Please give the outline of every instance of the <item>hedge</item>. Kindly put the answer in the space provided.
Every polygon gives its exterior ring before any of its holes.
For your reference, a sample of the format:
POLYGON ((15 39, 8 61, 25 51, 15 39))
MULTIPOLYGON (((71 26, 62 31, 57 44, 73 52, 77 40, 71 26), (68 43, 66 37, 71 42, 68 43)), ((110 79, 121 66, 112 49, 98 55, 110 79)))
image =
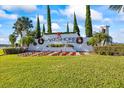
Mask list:
POLYGON ((22 53, 26 51, 24 48, 4 48, 2 49, 5 55, 6 54, 17 54, 22 53))
POLYGON ((49 44, 48 47, 64 47, 66 45, 66 47, 74 47, 74 46, 70 44, 49 44))
POLYGON ((99 47, 94 47, 94 51, 98 54, 103 55, 113 55, 124 56, 124 46, 97 46, 99 47))
POLYGON ((64 44, 50 44, 47 46, 52 47, 64 47, 64 44))

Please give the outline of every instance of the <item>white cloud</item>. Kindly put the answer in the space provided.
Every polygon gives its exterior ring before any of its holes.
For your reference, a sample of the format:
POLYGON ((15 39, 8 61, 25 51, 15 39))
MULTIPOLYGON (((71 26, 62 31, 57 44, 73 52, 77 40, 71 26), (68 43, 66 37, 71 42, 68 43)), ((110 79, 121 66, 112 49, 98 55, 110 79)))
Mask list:
POLYGON ((43 15, 39 15, 39 18, 41 22, 44 22, 45 20, 43 15))
MULTIPOLYGON (((79 6, 75 5, 69 5, 71 6, 67 6, 64 10, 59 10, 61 14, 65 15, 69 17, 72 17, 74 14, 75 11, 77 17, 81 19, 85 19, 86 14, 85 16, 86 12, 86 6, 78 5, 79 6)), ((91 16, 93 20, 102 20, 103 18, 103 17, 102 13, 99 12, 95 10, 91 9, 91 16)))
POLYGON ((109 24, 107 23, 112 23, 112 19, 108 18, 104 18, 103 21, 103 22, 109 24))
MULTIPOLYGON (((52 24, 51 29, 52 27, 52 32, 60 32, 61 27, 60 26, 58 23, 52 23, 51 26, 52 24)), ((48 29, 47 28, 47 24, 45 24, 45 25, 46 33, 48 29)), ((41 24, 41 26, 42 26, 42 25, 41 24)))
POLYGON ((124 16, 123 15, 121 19, 122 19, 123 22, 124 20, 124 16))
POLYGON ((17 19, 17 16, 19 15, 13 14, 6 14, 5 11, 1 10, 0 11, 0 18, 4 18, 11 19, 17 19))
POLYGON ((91 16, 93 20, 102 20, 103 18, 103 17, 102 13, 99 12, 95 10, 91 9, 91 16))
POLYGON ((56 10, 51 10, 51 13, 54 14, 58 14, 60 13, 56 10))
POLYGON ((118 13, 118 16, 114 19, 115 21, 119 21, 123 22, 124 20, 124 12, 122 13, 118 13))
POLYGON ((106 26, 104 25, 93 25, 92 28, 93 26, 93 31, 97 32, 101 31, 101 28, 100 27, 106 26))
POLYGON ((60 27, 59 24, 55 23, 52 23, 52 31, 55 32, 59 32, 60 27))
MULTIPOLYGON (((47 21, 45 20, 43 15, 39 15, 40 24, 41 23, 45 23, 47 21)), ((31 18, 35 23, 37 20, 37 15, 34 19, 33 17, 31 18)))
POLYGON ((8 37, 0 37, 0 44, 10 44, 8 37))
POLYGON ((37 10, 37 6, 33 5, 3 5, 1 8, 5 10, 11 11, 15 11, 16 9, 16 11, 21 10, 23 10, 27 12, 31 12, 37 10))
POLYGON ((2 24, 0 24, 0 29, 2 26, 2 24))
POLYGON ((93 25, 93 31, 98 32, 100 31, 100 26, 102 25, 93 25))
POLYGON ((101 32, 101 27, 104 27, 106 25, 95 25, 91 26, 93 27, 93 33, 100 32, 101 32))
POLYGON ((124 28, 117 31, 118 30, 115 31, 113 31, 109 34, 113 37, 113 41, 116 42, 120 43, 124 43, 124 38, 123 40, 124 36, 124 28))
POLYGON ((124 21, 124 13, 121 13, 119 19, 120 21, 124 21))
MULTIPOLYGON (((85 34, 85 27, 84 29, 83 25, 79 25, 78 23, 78 28, 79 26, 81 36, 83 36, 84 38, 85 34)), ((69 23, 69 32, 73 32, 73 23, 69 23)), ((67 30, 66 26, 68 25, 66 24, 64 24, 65 30, 66 31, 67 30)))

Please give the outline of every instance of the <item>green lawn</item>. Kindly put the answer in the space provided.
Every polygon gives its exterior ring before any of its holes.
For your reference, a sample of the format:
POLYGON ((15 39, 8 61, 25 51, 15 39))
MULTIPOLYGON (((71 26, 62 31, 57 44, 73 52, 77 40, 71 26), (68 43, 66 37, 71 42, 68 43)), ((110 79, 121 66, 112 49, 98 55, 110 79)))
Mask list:
POLYGON ((65 88, 74 87, 92 87, 90 88, 97 87, 124 87, 124 57, 120 56, 100 56, 96 55, 86 56, 66 56, 64 57, 60 56, 56 57, 54 56, 34 57, 20 57, 16 55, 10 55, 6 56, 0 56, 0 87, 27 87, 31 88, 36 87, 55 87, 53 88, 60 87, 58 88, 63 87, 61 88, 67 87, 65 88))
POLYGON ((1 48, 0 51, 0 56, 4 54, 3 50, 1 48))

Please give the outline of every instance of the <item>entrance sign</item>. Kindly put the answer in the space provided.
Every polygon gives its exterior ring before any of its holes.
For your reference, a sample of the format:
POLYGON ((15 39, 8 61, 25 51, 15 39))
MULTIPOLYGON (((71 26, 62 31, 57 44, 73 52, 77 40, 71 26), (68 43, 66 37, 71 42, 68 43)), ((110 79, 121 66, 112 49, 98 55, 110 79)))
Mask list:
POLYGON ((92 51, 93 47, 92 49, 92 46, 88 46, 87 43, 88 38, 86 37, 80 37, 76 34, 78 33, 71 33, 67 34, 66 32, 66 34, 62 33, 57 33, 53 34, 48 34, 42 35, 44 36, 38 39, 35 39, 35 42, 38 44, 34 46, 35 45, 31 44, 30 43, 29 50, 34 51, 69 51, 67 52, 72 51, 92 51))

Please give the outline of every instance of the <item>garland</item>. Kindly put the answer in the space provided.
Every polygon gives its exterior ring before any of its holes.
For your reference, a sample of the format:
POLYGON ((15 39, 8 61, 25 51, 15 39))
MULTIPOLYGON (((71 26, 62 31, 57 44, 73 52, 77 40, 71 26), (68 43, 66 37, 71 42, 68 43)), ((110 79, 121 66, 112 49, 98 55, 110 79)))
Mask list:
POLYGON ((44 43, 44 39, 43 38, 39 38, 38 41, 39 44, 43 44, 44 43))
POLYGON ((81 37, 77 37, 76 42, 76 43, 81 44, 83 43, 83 38, 81 37))

